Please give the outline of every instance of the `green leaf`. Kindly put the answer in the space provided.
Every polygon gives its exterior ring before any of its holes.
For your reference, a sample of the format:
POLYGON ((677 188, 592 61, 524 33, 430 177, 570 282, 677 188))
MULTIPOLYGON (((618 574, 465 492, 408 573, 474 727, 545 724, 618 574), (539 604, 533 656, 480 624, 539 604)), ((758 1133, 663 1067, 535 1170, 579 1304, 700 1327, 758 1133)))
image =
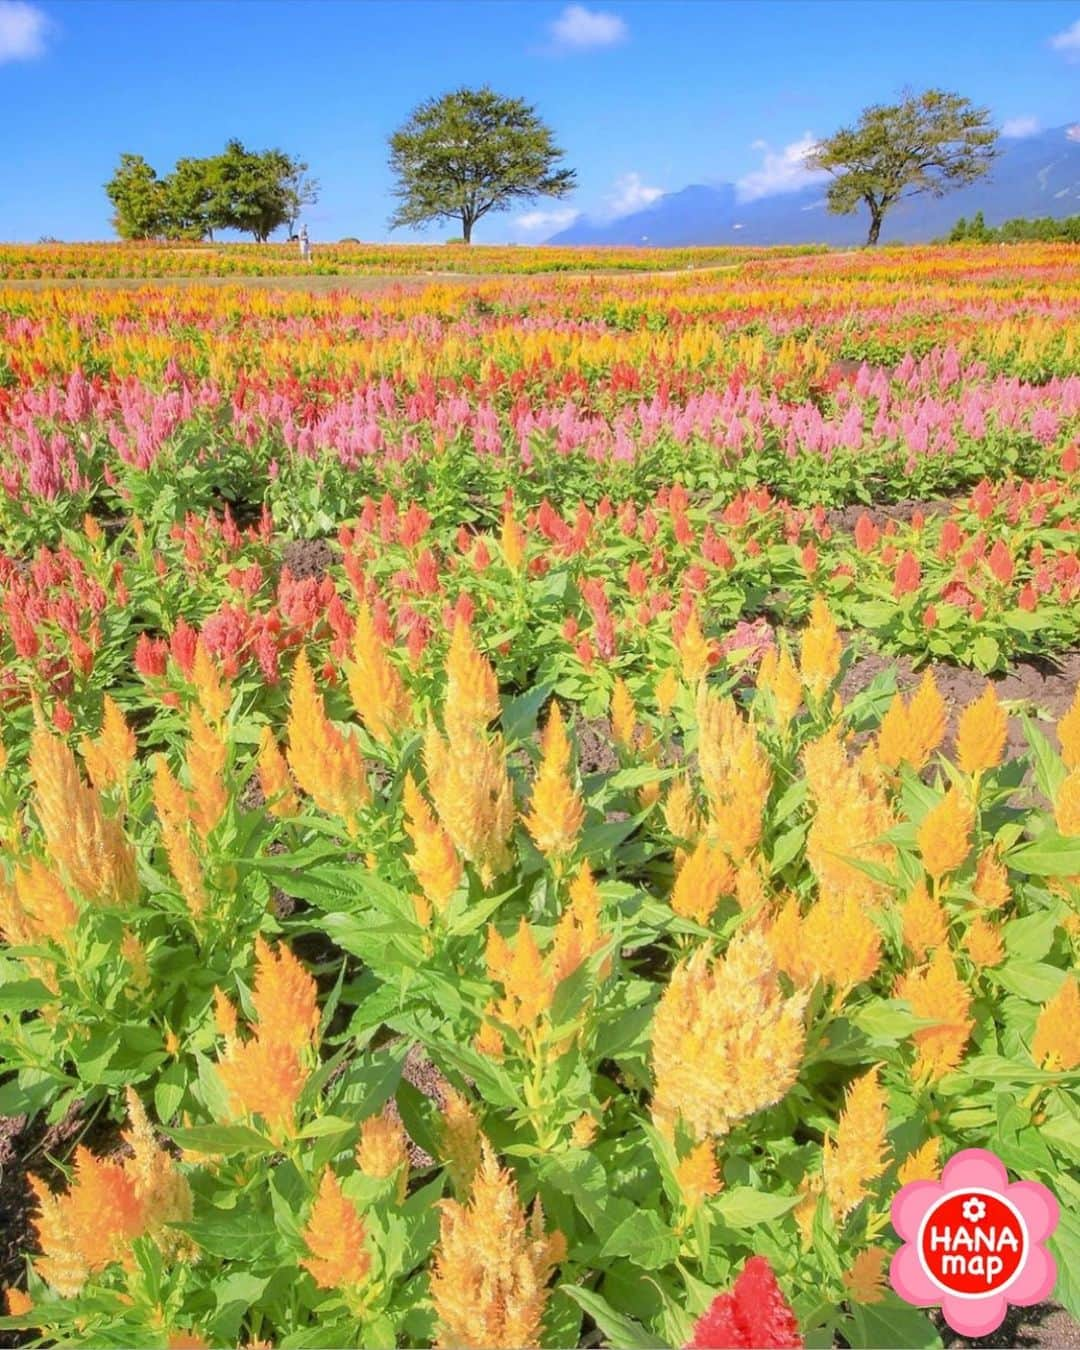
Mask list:
POLYGON ((1003 859, 1011 868, 1027 875, 1037 876, 1066 877, 1080 874, 1080 836, 1064 837, 1049 828, 1036 840, 1012 850, 1003 859))
POLYGON ((1050 909, 1007 922, 1002 929, 1003 942, 1008 955, 1021 961, 1038 962, 1051 949, 1059 922, 1057 915, 1050 909))
POLYGON ((1080 1320, 1080 1215, 1075 1204, 1062 1203, 1058 1227, 1047 1243, 1048 1250, 1054 1255, 1057 1265, 1058 1277, 1053 1293, 1054 1300, 1061 1303, 1074 1319, 1080 1320))
POLYGON ((736 1187, 720 1194, 713 1203, 713 1209, 728 1226, 736 1228, 751 1228, 779 1217, 794 1208, 800 1201, 799 1195, 783 1195, 760 1191, 752 1187, 736 1187))
POLYGON ((1043 1004, 1056 994, 1065 978, 1065 971, 1042 962, 1011 961, 987 972, 989 977, 1003 988, 1030 1002, 1043 1004))
POLYGON ((29 979, 0 984, 0 1010, 12 1012, 20 1012, 39 1009, 53 997, 39 980, 29 979))
POLYGON ((278 1152, 277 1147, 268 1139, 250 1127, 241 1125, 219 1125, 214 1124, 174 1129, 166 1132, 179 1147, 196 1152, 221 1155, 244 1154, 256 1156, 265 1156, 278 1152))
POLYGON ((523 694, 503 702, 501 721, 506 741, 511 744, 528 740, 536 730, 539 711, 552 692, 552 686, 547 683, 540 683, 523 694))
POLYGON ((996 668, 1001 660, 1001 653, 999 643, 994 639, 985 633, 976 638, 971 647, 971 654, 974 666, 983 674, 988 674, 996 668))
POLYGON ((578 1286, 563 1284, 559 1286, 559 1292, 573 1299, 595 1322, 613 1350, 665 1350, 665 1342, 640 1324, 615 1310, 597 1292, 578 1286))
POLYGON ((910 1348, 936 1347, 942 1344, 941 1337, 925 1313, 890 1297, 884 1302, 873 1305, 852 1304, 852 1319, 856 1333, 851 1345, 862 1350, 877 1350, 881 1347, 894 1346, 910 1348))
POLYGON ((1066 769, 1059 756, 1047 738, 1030 717, 1025 715, 1022 719, 1025 734, 1033 754, 1035 779, 1039 789, 1048 800, 1053 801, 1056 797, 1058 788, 1066 775, 1066 769))
POLYGON ((799 853, 803 845, 808 827, 804 824, 795 827, 779 835, 774 843, 772 855, 770 861, 770 874, 775 875, 782 871, 799 853))
POLYGON ((599 1227, 609 1195, 609 1186, 604 1168, 596 1157, 584 1150, 573 1150, 548 1159, 543 1164, 540 1174, 542 1182, 556 1191, 570 1196, 583 1216, 594 1229, 599 1227))
POLYGON ((638 1209, 633 1212, 608 1236, 599 1253, 601 1258, 623 1257, 645 1270, 659 1269, 678 1258, 679 1240, 652 1210, 638 1209))

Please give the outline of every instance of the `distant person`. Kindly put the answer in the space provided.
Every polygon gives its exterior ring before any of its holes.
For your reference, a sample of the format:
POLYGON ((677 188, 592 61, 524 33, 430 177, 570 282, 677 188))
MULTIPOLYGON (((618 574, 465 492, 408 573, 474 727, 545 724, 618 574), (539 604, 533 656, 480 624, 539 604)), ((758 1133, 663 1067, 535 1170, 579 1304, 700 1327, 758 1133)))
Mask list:
POLYGON ((305 261, 310 260, 310 241, 306 225, 302 225, 298 236, 299 242, 299 250, 301 259, 305 261))

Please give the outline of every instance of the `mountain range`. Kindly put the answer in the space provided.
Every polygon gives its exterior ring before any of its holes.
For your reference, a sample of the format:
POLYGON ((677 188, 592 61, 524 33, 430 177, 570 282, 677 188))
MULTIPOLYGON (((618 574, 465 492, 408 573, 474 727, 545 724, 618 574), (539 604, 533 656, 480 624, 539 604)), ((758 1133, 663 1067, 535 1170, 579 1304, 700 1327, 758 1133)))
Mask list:
MULTIPOLYGON (((841 247, 865 242, 869 214, 864 210, 852 216, 831 215, 826 208, 824 182, 816 182, 792 192, 742 202, 736 184, 694 185, 662 196, 640 211, 607 221, 581 217, 546 242, 561 245, 621 245, 680 246, 725 244, 758 245, 817 243, 841 247)), ((1001 143, 1003 147, 986 178, 941 198, 918 196, 899 203, 886 217, 880 242, 923 242, 946 236, 958 218, 982 212, 988 226, 1016 217, 1061 217, 1080 214, 1080 123, 1001 143)))

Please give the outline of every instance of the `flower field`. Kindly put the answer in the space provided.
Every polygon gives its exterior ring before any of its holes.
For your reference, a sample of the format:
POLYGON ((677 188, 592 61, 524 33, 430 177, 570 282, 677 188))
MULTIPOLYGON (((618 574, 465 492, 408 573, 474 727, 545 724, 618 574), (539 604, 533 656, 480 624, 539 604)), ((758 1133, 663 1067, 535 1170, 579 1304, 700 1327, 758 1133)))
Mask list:
POLYGON ((1062 1205, 1055 1300, 1080 1317, 1080 996, 1074 969, 1080 934, 1080 249, 1026 245, 813 256, 725 255, 710 273, 551 276, 550 252, 507 248, 507 277, 366 294, 200 287, 0 289, 0 1130, 4 1337, 96 1346, 936 1346, 942 1325, 888 1291, 891 1196, 967 1147, 992 1148, 1017 1175, 1051 1185, 1062 1205))
POLYGON ((0 275, 9 280, 80 279, 318 275, 410 275, 428 273, 481 273, 632 272, 732 266, 752 258, 808 255, 820 251, 807 245, 762 249, 726 247, 677 248, 551 247, 533 249, 511 246, 417 245, 374 245, 355 242, 316 243, 311 261, 300 259, 296 244, 162 243, 128 241, 120 243, 76 244, 0 245, 0 275))

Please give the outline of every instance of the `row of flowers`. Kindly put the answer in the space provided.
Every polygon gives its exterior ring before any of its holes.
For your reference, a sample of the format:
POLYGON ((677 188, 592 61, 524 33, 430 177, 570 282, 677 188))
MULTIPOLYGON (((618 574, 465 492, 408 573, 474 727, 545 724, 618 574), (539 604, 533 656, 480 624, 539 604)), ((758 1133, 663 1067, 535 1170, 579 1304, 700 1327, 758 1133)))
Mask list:
POLYGON ((28 1287, 8 1292, 9 1322, 70 1345, 120 1338, 150 1344, 574 1345, 587 1316, 610 1344, 934 1343, 933 1326, 887 1291, 889 1199, 900 1181, 935 1177, 952 1152, 975 1143, 1065 1191, 1059 1296, 1074 1309, 1068 1179, 1080 1152, 1070 1091, 1079 1065, 1080 694, 1050 740, 1031 724, 1029 761, 1005 761, 1006 715, 991 685, 962 712, 946 756, 946 706, 931 675, 907 698, 882 681, 845 705, 837 692, 845 658, 835 620, 819 597, 797 650, 782 639, 749 665, 719 666, 693 610, 668 658, 611 680, 599 719, 544 682, 509 694, 466 617, 456 615, 438 663, 412 666, 366 601, 357 610, 341 684, 327 682, 302 644, 276 708, 260 706, 197 638, 186 678, 168 666, 169 720, 129 721, 111 696, 83 735, 63 735, 33 706, 26 763, 8 761, 0 807, 5 843, 1 895, 0 1110, 61 1115, 74 1101, 103 1102, 127 1123, 117 1151, 78 1150, 66 1186, 34 1181, 38 1205, 28 1287))
POLYGON ((494 658, 504 689, 546 682, 593 711, 603 707, 614 677, 637 675, 669 662, 691 623, 703 633, 711 663, 734 671, 776 647, 776 628, 805 621, 814 595, 824 594, 843 625, 888 651, 964 662, 989 673, 1021 654, 1054 654, 1077 644, 1080 564, 1075 545, 1077 494, 1061 480, 981 486, 945 514, 914 513, 904 523, 863 512, 849 529, 833 528, 825 510, 801 511, 761 490, 740 494, 719 514, 697 506, 679 484, 661 490, 650 506, 609 502, 559 511, 546 500, 529 512, 507 501, 495 528, 440 527, 418 502, 367 499, 357 519, 329 540, 284 544, 266 509, 258 523, 241 530, 228 511, 188 517, 155 537, 139 520, 105 529, 91 516, 56 549, 40 548, 31 559, 0 554, 0 703, 13 722, 5 736, 13 750, 25 737, 29 701, 38 696, 58 729, 88 730, 107 691, 128 711, 168 716, 177 681, 189 680, 198 641, 259 708, 275 706, 291 656, 301 644, 313 651, 326 678, 340 684, 361 608, 369 604, 380 636, 398 645, 418 678, 436 682, 447 635, 459 617, 471 622, 494 658))

